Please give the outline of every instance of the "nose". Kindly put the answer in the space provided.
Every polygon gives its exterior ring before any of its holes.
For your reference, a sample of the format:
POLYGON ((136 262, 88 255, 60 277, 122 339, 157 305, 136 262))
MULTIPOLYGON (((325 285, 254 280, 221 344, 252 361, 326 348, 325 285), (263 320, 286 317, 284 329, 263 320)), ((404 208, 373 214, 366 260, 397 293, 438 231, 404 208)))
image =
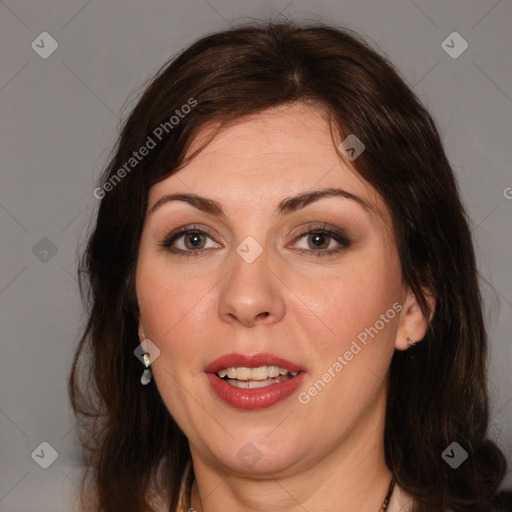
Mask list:
POLYGON ((257 325, 270 324, 280 321, 285 313, 285 293, 286 287, 275 268, 270 268, 268 263, 267 250, 263 251, 254 261, 246 260, 235 252, 231 260, 232 266, 219 289, 219 315, 224 322, 239 323, 246 327, 252 327, 257 325))

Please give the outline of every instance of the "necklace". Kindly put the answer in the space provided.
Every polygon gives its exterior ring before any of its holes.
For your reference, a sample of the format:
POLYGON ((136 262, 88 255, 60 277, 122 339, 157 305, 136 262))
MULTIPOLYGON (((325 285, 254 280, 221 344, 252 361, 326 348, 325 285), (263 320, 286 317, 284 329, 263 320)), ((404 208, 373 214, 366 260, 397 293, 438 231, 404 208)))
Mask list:
POLYGON ((388 490, 387 494, 381 507, 379 511, 380 512, 387 512, 390 500, 390 499, 394 489, 395 483, 394 477, 392 477, 388 490))
MULTIPOLYGON (((178 502, 177 512, 187 512, 191 510, 195 510, 190 505, 190 493, 192 485, 191 477, 191 462, 189 460, 182 482, 178 502)), ((394 489, 395 483, 394 477, 392 477, 386 496, 382 505, 378 512, 387 512, 390 500, 394 489)))

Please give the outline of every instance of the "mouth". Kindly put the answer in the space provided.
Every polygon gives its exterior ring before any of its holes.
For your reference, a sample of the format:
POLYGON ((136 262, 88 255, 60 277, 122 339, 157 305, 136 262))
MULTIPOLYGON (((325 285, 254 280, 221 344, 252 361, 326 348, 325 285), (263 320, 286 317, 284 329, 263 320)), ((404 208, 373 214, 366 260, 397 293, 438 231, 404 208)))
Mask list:
POLYGON ((245 356, 237 354, 229 354, 214 361, 205 370, 213 391, 225 402, 238 409, 248 409, 252 410, 266 408, 288 397, 299 385, 305 375, 305 371, 300 365, 269 354, 258 354, 250 356, 245 356))
POLYGON ((221 369, 216 375, 230 385, 242 389, 253 389, 266 387, 275 384, 291 379, 296 376, 299 372, 291 372, 286 368, 275 366, 260 366, 255 368, 243 367, 231 367, 221 369))

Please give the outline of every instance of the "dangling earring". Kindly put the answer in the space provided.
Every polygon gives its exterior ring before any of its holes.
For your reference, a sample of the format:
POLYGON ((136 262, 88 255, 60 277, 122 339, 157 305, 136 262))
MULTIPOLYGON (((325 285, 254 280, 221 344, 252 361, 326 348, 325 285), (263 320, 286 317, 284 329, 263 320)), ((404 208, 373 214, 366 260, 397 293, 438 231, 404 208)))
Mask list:
POLYGON ((146 385, 150 383, 152 379, 152 372, 150 368, 150 354, 148 353, 143 353, 144 364, 145 368, 142 374, 140 381, 142 385, 146 385))

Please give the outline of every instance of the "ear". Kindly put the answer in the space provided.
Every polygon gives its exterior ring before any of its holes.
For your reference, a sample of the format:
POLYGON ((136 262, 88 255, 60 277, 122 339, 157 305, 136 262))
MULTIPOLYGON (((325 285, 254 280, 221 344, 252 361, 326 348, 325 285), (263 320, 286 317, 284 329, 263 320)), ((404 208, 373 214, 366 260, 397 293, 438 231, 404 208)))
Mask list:
POLYGON ((417 299, 413 292, 408 289, 401 312, 395 342, 395 349, 403 351, 409 349, 412 340, 416 342, 422 340, 427 331, 428 325, 433 315, 435 307, 435 301, 431 293, 426 290, 424 292, 426 298, 431 312, 428 319, 424 316, 417 299))
POLYGON ((141 344, 146 338, 145 330, 141 317, 141 316, 139 313, 138 326, 138 334, 140 342, 141 344))

